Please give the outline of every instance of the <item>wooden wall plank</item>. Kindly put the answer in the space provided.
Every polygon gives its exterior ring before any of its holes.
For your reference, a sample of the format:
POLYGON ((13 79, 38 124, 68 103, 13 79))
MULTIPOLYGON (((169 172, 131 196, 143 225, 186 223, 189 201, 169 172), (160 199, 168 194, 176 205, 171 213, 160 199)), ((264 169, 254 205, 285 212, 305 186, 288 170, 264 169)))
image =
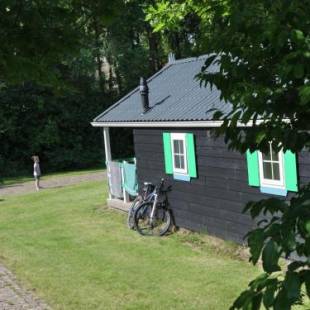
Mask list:
MULTIPOLYGON (((260 193, 259 188, 251 187, 248 184, 246 162, 245 156, 235 151, 228 150, 222 137, 215 140, 212 138, 213 134, 204 129, 189 128, 185 129, 172 129, 155 128, 144 129, 134 129, 135 150, 137 161, 138 178, 140 185, 145 181, 157 183, 164 177, 172 186, 172 190, 169 194, 169 201, 175 220, 175 225, 199 231, 204 231, 217 236, 239 242, 244 242, 243 237, 254 224, 248 215, 241 213, 247 201, 255 201, 272 196, 260 193), (197 180, 193 179, 189 182, 173 180, 172 175, 165 175, 162 135, 163 131, 174 132, 190 132, 194 134, 195 138, 198 176, 197 180)), ((310 182, 310 154, 302 151, 298 156, 300 183, 310 182)), ((288 198, 292 197, 293 193, 289 193, 288 198)))

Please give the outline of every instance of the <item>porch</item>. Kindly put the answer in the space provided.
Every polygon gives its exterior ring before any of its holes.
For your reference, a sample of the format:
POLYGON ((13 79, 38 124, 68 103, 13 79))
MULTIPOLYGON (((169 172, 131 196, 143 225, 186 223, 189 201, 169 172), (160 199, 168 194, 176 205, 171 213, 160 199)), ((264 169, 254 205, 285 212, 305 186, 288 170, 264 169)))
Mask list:
POLYGON ((111 208, 120 210, 124 212, 128 212, 131 205, 131 202, 127 202, 127 203, 120 199, 114 198, 109 198, 107 201, 107 206, 111 208))
POLYGON ((110 133, 108 127, 104 127, 103 130, 106 161, 107 172, 108 186, 109 193, 108 194, 107 205, 112 208, 120 210, 126 212, 129 210, 131 203, 138 194, 138 187, 136 169, 136 158, 114 159, 113 160, 112 155, 110 141, 110 133))

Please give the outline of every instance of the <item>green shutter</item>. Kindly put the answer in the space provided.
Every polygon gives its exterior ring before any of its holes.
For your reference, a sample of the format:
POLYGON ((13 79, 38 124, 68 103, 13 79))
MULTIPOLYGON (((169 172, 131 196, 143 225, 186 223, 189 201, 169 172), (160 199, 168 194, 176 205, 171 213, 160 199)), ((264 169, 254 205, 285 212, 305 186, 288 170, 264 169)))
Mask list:
POLYGON ((164 150, 165 168, 165 172, 168 174, 173 174, 173 167, 172 158, 171 139, 171 134, 169 133, 163 133, 163 144, 164 150))
POLYGON ((188 174, 190 177, 197 178, 196 160, 195 151, 194 137, 192 133, 187 133, 186 136, 186 140, 187 156, 188 170, 188 174))
POLYGON ((246 153, 247 161, 248 177, 248 181, 250 186, 260 186, 259 169, 258 155, 258 151, 254 151, 252 154, 248 149, 246 153))
POLYGON ((284 163, 285 179, 286 189, 289 191, 297 192, 298 191, 297 170, 296 159, 296 155, 289 150, 287 150, 284 154, 284 163))

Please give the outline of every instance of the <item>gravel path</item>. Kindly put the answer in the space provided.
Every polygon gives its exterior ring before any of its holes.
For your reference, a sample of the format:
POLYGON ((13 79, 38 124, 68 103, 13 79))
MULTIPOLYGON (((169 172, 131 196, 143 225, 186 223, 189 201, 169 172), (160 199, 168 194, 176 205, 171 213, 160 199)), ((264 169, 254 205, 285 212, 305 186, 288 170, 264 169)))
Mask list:
POLYGON ((4 267, 0 265, 0 310, 46 310, 51 308, 41 300, 35 297, 31 292, 24 289, 17 283, 16 279, 12 273, 4 267))
MULTIPOLYGON (((42 186, 42 190, 52 188, 57 188, 75 184, 86 181, 98 181, 106 179, 106 172, 95 172, 87 174, 78 175, 72 176, 68 176, 52 177, 45 179, 44 178, 40 182, 40 186, 42 186)), ((23 183, 19 183, 0 187, 0 196, 5 195, 16 195, 23 194, 36 191, 35 188, 34 182, 27 182, 23 183)))
MULTIPOLYGON (((35 297, 32 292, 26 290, 21 287, 12 273, 0 264, 0 310, 41 310, 52 309, 43 302, 43 301, 35 297)), ((86 181, 102 181, 106 179, 106 172, 94 172, 94 173, 72 176, 51 177, 41 181, 42 190, 53 188, 57 188, 75 184, 86 181)), ((18 195, 36 191, 34 186, 34 182, 26 182, 7 186, 0 187, 0 195, 18 195)))

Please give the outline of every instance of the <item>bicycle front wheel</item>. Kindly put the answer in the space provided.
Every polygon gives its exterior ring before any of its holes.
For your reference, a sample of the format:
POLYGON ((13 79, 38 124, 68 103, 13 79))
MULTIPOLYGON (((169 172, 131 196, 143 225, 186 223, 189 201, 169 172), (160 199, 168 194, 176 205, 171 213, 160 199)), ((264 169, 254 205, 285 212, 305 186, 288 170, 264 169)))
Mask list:
POLYGON ((129 229, 134 229, 135 224, 134 221, 134 214, 136 209, 138 205, 142 203, 143 200, 141 196, 140 195, 135 198, 135 199, 132 203, 131 207, 129 208, 127 220, 127 225, 129 229))
POLYGON ((171 223, 171 216, 169 210, 158 205, 157 207, 152 221, 151 216, 153 206, 153 202, 146 202, 137 207, 134 216, 135 222, 135 226, 137 230, 141 235, 148 236, 162 236, 167 232, 170 227, 171 223))

